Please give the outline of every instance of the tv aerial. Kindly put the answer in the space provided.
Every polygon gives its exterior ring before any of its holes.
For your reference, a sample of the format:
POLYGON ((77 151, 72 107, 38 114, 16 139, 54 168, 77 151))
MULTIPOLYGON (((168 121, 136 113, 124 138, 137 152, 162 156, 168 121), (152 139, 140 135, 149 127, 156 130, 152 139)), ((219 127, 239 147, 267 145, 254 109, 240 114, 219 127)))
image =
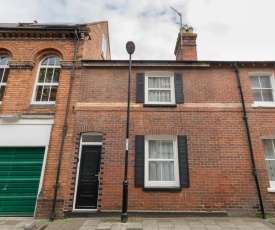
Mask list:
POLYGON ((181 28, 187 29, 188 27, 188 25, 186 24, 183 25, 182 20, 182 14, 172 7, 170 8, 177 13, 180 17, 180 23, 176 23, 179 24, 180 24, 180 29, 183 29, 181 28))

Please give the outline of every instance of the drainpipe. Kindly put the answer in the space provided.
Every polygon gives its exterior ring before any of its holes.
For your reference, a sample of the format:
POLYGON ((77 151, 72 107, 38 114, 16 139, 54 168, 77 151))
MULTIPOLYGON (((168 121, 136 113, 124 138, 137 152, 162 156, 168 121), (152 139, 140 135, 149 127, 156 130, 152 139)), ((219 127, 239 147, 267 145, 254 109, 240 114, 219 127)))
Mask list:
POLYGON ((257 173, 254 156, 252 145, 252 143, 249 126, 246 110, 243 93, 240 79, 239 68, 238 68, 236 63, 234 63, 235 70, 237 75, 238 82, 238 86, 240 93, 242 104, 243 114, 243 118, 245 122, 247 135, 249 146, 251 159, 252 167, 252 174, 254 177, 256 185, 258 195, 258 199, 259 199, 262 216, 262 219, 265 219, 265 213, 262 198, 259 183, 257 173))
MULTIPOLYGON (((64 122, 62 135, 61 146, 59 156, 58 167, 57 172, 55 186, 54 184, 55 189, 53 203, 51 215, 50 221, 54 221, 56 215, 55 213, 57 198, 58 188, 60 187, 59 182, 60 173, 61 167, 62 158, 64 147, 65 140, 67 129, 68 129, 67 124, 71 96, 72 87, 75 73, 75 64, 73 61, 73 64, 71 74, 70 84, 67 102, 66 112, 64 122)), ((79 43, 79 38, 77 32, 77 30, 75 30, 75 36, 77 40, 74 52, 74 61, 76 61, 79 43)))

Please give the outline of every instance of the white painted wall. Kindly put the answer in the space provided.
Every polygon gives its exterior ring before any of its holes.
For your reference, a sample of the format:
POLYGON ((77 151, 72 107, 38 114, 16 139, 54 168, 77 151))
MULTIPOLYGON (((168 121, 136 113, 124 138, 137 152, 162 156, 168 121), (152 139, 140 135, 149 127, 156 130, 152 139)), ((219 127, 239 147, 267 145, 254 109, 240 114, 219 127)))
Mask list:
POLYGON ((15 146, 13 147, 20 146, 48 146, 50 137, 53 120, 51 119, 46 122, 42 120, 30 120, 24 121, 20 120, 16 121, 0 121, 0 146, 15 146))

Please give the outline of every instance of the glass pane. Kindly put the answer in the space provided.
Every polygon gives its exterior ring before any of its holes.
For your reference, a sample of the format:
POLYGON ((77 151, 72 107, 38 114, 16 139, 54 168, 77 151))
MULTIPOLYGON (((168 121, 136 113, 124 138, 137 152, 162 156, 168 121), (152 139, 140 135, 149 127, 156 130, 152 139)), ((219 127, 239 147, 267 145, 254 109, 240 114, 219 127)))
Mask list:
POLYGON ((52 82, 54 83, 58 83, 59 82, 59 78, 60 70, 61 69, 58 68, 54 69, 54 74, 52 82))
POLYGON ((60 66, 60 58, 56 57, 56 61, 55 64, 56 66, 60 66))
POLYGON ((46 76, 45 81, 45 83, 51 83, 52 81, 53 69, 51 68, 47 68, 46 76))
POLYGON ((273 99, 272 90, 262 90, 263 101, 273 101, 273 99))
POLYGON ((168 77, 164 77, 160 78, 160 88, 170 88, 170 78, 168 77))
POLYGON ((159 88, 159 78, 149 77, 148 80, 148 87, 151 88, 159 88))
POLYGON ((161 143, 161 158, 164 159, 174 159, 173 148, 173 142, 174 141, 170 140, 165 141, 167 140, 159 142, 161 143))
POLYGON ((260 79, 261 84, 261 88, 271 88, 270 79, 270 77, 268 76, 261 76, 260 79))
POLYGON ((262 101, 262 98, 261 91, 258 91, 254 90, 253 93, 253 100, 256 101, 262 101))
POLYGON ((174 178, 174 162, 162 162, 162 181, 172 181, 176 180, 174 178))
POLYGON ((161 181, 161 162, 154 161, 150 161, 149 164, 149 181, 161 181))
POLYGON ((0 59, 0 65, 7 65, 7 62, 12 58, 8 57, 2 57, 4 58, 0 59))
POLYGON ((44 83, 45 74, 46 70, 45 68, 40 68, 39 76, 38 81, 40 83, 44 83))
POLYGON ((48 63, 49 58, 48 58, 44 60, 41 65, 47 65, 48 63))
POLYGON ((82 142, 102 142, 102 136, 100 135, 89 136, 87 135, 83 135, 82 138, 82 142))
POLYGON ((151 102, 159 102, 159 91, 157 90, 149 90, 148 95, 148 101, 151 102))
POLYGON ((265 157, 265 159, 275 159, 275 152, 273 143, 274 144, 275 144, 274 141, 273 141, 270 139, 264 139, 263 141, 263 145, 265 157))
POLYGON ((160 95, 160 102, 171 102, 171 92, 169 91, 159 91, 160 95))
POLYGON ((271 181, 275 181, 275 160, 266 160, 266 165, 268 173, 269 179, 271 181))
POLYGON ((43 90, 41 101, 48 101, 49 99, 50 90, 50 86, 45 86, 44 85, 43 90))
POLYGON ((57 91, 58 86, 53 86, 52 85, 51 90, 49 101, 56 101, 57 91))
POLYGON ((159 155, 160 146, 158 145, 157 147, 157 141, 152 141, 154 140, 150 141, 149 142, 149 159, 156 159, 157 157, 157 155, 159 155))
POLYGON ((0 82, 2 82, 2 77, 4 72, 4 68, 0 68, 0 82))
POLYGON ((49 57, 49 61, 48 65, 52 65, 50 66, 55 65, 55 62, 56 58, 55 57, 51 57, 50 59, 49 57))
POLYGON ((2 82, 5 83, 6 83, 8 78, 9 72, 10 71, 7 67, 4 72, 4 74, 2 82))
POLYGON ((260 88, 260 84, 258 76, 250 76, 250 81, 252 89, 253 88, 260 88))
POLYGON ((38 86, 37 89, 35 101, 40 101, 41 99, 42 88, 44 88, 42 86, 38 86))
POLYGON ((4 100, 3 99, 5 88, 5 86, 0 86, 0 101, 4 100))

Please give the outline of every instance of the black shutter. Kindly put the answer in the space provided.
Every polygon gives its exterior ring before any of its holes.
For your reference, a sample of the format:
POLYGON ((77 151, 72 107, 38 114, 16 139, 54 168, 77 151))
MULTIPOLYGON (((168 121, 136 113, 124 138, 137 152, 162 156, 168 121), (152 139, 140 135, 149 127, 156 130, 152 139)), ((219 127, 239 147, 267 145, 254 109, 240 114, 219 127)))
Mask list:
POLYGON ((136 78, 136 103, 144 103, 144 92, 145 88, 144 90, 145 84, 145 74, 143 73, 137 73, 136 78))
POLYGON ((144 147, 144 136, 142 135, 136 135, 135 138, 135 187, 144 187, 144 147))
POLYGON ((180 104, 184 103, 184 99, 183 86, 182 74, 180 73, 175 73, 174 77, 175 81, 175 98, 176 104, 180 104))
POLYGON ((187 136, 178 136, 178 148, 179 166, 180 185, 181 189, 183 187, 188 187, 190 186, 189 179, 189 171, 188 160, 187 141, 187 136))

